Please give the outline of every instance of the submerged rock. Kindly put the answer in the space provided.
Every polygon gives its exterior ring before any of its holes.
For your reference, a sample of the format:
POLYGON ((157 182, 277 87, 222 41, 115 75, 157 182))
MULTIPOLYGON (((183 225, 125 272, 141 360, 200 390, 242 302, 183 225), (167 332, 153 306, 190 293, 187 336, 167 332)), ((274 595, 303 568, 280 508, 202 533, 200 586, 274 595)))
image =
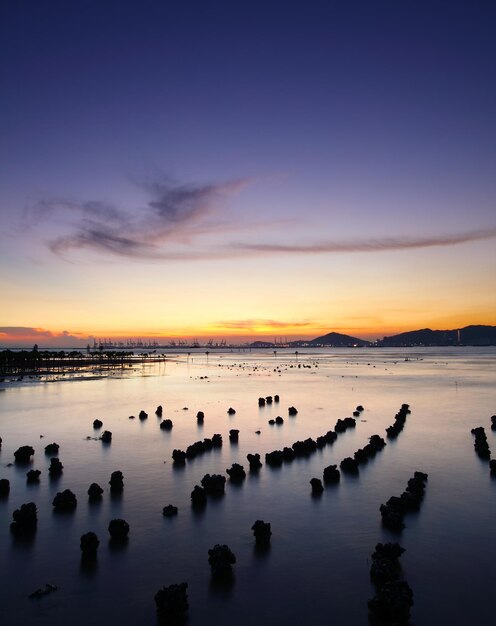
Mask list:
POLYGON ((188 584, 184 582, 178 584, 174 584, 167 587, 164 587, 157 592, 154 597, 159 617, 163 623, 171 624, 180 623, 184 618, 189 608, 188 597, 187 592, 188 584))
POLYGON ((370 600, 368 604, 370 612, 379 619, 384 621, 389 624, 406 624, 410 617, 410 610, 413 605, 413 592, 406 581, 390 581, 381 586, 374 598, 370 600))
POLYGON ((257 545, 266 545, 270 543, 271 533, 271 524, 262 520, 258 520, 253 524, 252 529, 257 545))
POLYGON ((211 567, 212 576, 224 576, 232 573, 232 565, 236 563, 236 558, 234 554, 227 545, 216 544, 213 548, 208 550, 208 561, 211 567))
POLYGON ((162 512, 164 517, 172 517, 177 515, 178 513, 178 507, 177 507, 170 504, 164 507, 162 512))
POLYGON ((320 495, 323 491, 324 489, 321 480, 317 478, 313 478, 308 482, 310 482, 312 490, 312 494, 316 495, 320 495))
POLYGON ((103 443, 111 443, 112 439, 112 432, 110 431, 105 430, 101 436, 100 438, 103 443))
POLYGON ((239 436, 239 430, 235 429, 231 429, 229 432, 229 438, 231 442, 238 442, 239 436))
POLYGON ((156 417, 161 417, 163 413, 163 409, 162 405, 158 405, 160 406, 157 406, 155 413, 158 416, 156 417))
POLYGON ((175 465, 184 465, 186 460, 186 452, 183 451, 178 449, 174 449, 172 455, 173 460, 175 465))
POLYGON ((63 469, 63 465, 57 457, 54 457, 50 459, 50 465, 48 469, 49 474, 51 478, 62 475, 63 469))
POLYGON ((103 426, 103 422, 99 419, 95 419, 93 422, 93 427, 94 429, 98 429, 102 427, 103 426))
POLYGON ((49 455, 50 454, 57 454, 60 446, 56 443, 53 443, 46 445, 44 451, 45 449, 45 454, 49 455))
POLYGON ((142 420, 146 420, 148 418, 148 414, 143 410, 140 410, 139 415, 139 419, 142 420))
POLYGON ((89 497, 89 500, 94 501, 100 500, 102 496, 103 492, 103 489, 96 483, 92 483, 89 487, 87 492, 89 497))
POLYGON ((114 492, 121 492, 124 487, 123 479, 123 475, 121 471, 117 470, 117 471, 112 472, 111 477, 109 482, 111 491, 114 492))
POLYGON ((247 459, 249 463, 250 469, 250 471, 255 471, 262 467, 262 463, 260 460, 260 454, 256 453, 257 454, 247 454, 247 459))
POLYGON ((122 541, 126 539, 129 533, 130 528, 128 523, 124 519, 116 518, 109 521, 108 531, 110 535, 113 540, 122 541))
POLYGON ((8 495, 10 491, 10 481, 7 479, 0 479, 0 498, 8 496, 8 495))
POLYGON ((329 484, 338 483, 340 480, 340 473, 338 469, 337 470, 337 465, 330 465, 325 467, 323 473, 323 478, 325 483, 329 484))
POLYGON ((77 506, 77 500, 75 494, 71 490, 67 489, 61 492, 58 492, 54 498, 52 503, 55 511, 70 511, 74 510, 77 506))
POLYGON ((222 441, 222 435, 220 434, 214 434, 212 437, 212 443, 213 447, 221 447, 223 442, 222 441))
POLYGON ((204 488, 206 493, 210 495, 219 495, 224 493, 225 489, 226 477, 222 475, 216 474, 205 474, 201 481, 201 484, 204 488))
POLYGON ((192 505, 197 508, 201 508, 205 506, 207 502, 206 492, 204 488, 196 485, 191 493, 191 497, 192 505))
POLYGON ((204 422, 204 412, 202 411, 198 411, 197 414, 197 421, 199 424, 204 422))
POLYGON ((28 471, 26 475, 27 479, 27 483, 31 483, 30 484, 39 482, 39 478, 41 474, 41 472, 42 471, 33 469, 28 471))
POLYGON ((239 482, 243 481, 246 477, 246 473, 244 469, 241 465, 237 463, 233 463, 231 468, 228 468, 226 471, 230 478, 234 482, 239 482))
POLYGON ((97 550, 100 543, 99 539, 95 533, 90 531, 90 532, 83 534, 80 539, 80 547, 83 559, 91 560, 95 560, 97 557, 97 550))
POLYGON ((289 416, 296 416, 298 412, 297 409, 293 406, 292 406, 288 408, 288 412, 289 416))
POLYGON ((171 419, 164 419, 160 424, 160 428, 163 430, 171 430, 173 427, 173 423, 171 419))
POLYGON ((341 461, 340 466, 341 470, 348 473, 358 473, 359 466, 357 461, 353 458, 349 457, 346 457, 341 461))
POLYGON ((227 412, 230 415, 234 415, 236 412, 234 408, 230 407, 227 412))
POLYGON ((30 446, 25 445, 18 448, 14 453, 15 463, 29 463, 31 456, 33 456, 35 452, 33 448, 30 446))
POLYGON ((13 521, 10 526, 11 532, 17 535, 28 534, 35 533, 37 526, 37 508, 34 502, 29 502, 31 503, 22 504, 21 507, 13 512, 13 521))

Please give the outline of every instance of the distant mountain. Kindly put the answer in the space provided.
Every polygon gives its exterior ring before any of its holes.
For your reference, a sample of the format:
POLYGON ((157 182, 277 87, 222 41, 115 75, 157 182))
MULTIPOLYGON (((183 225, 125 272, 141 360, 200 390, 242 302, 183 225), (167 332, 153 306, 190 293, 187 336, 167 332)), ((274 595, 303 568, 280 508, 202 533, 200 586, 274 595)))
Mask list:
POLYGON ((377 342, 377 346, 382 347, 434 346, 467 345, 475 346, 496 345, 496 326, 471 325, 460 329, 446 330, 432 330, 428 328, 401 333, 390 337, 385 337, 377 342))
POLYGON ((324 346, 343 347, 370 346, 371 342, 351 336, 334 332, 331 332, 323 336, 318 337, 305 343, 312 346, 324 346))

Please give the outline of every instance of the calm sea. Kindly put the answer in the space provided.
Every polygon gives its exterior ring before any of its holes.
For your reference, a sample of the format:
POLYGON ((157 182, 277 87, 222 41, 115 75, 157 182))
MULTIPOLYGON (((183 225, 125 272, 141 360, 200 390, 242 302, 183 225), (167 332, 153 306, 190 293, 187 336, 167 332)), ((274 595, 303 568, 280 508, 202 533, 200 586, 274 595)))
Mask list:
POLYGON ((0 605, 2 626, 58 625, 156 624, 154 594, 161 586, 184 581, 189 585, 189 624, 239 625, 268 624, 272 626, 294 624, 356 626, 368 624, 367 600, 375 593, 369 579, 370 555, 378 541, 399 540, 407 552, 402 556, 403 574, 415 593, 411 621, 418 626, 486 624, 494 620, 494 582, 496 574, 496 480, 490 478, 488 465, 475 455, 470 428, 483 425, 496 458, 496 434, 490 430, 490 416, 496 413, 496 350, 492 348, 378 349, 292 351, 178 355, 163 363, 143 366, 121 375, 98 379, 5 383, 0 394, 0 477, 11 480, 10 496, 0 501, 0 605), (191 511, 190 492, 206 473, 223 473, 236 461, 248 468, 245 454, 279 449, 301 439, 322 435, 361 404, 366 407, 355 429, 340 435, 335 444, 277 469, 266 466, 239 485, 227 484, 224 498, 209 502, 202 515, 191 511), (372 433, 384 436, 402 402, 412 406, 404 431, 353 477, 343 475, 339 486, 326 488, 321 498, 312 498, 309 480, 366 444, 372 433), (405 517, 406 527, 399 537, 382 528, 378 506, 391 496, 400 494, 416 469, 430 474, 421 512, 405 517), (227 543, 237 557, 231 585, 212 584, 206 552, 216 543, 227 543), (32 542, 16 541, 9 530, 13 510, 32 500, 38 507, 38 530, 32 542), (222 433, 224 444, 177 469, 172 466, 171 452, 216 433, 222 433), (92 529, 100 539, 97 565, 90 569, 81 565, 79 537, 92 529), (251 526, 258 518, 272 523, 271 550, 261 554, 255 550, 251 526), (109 545, 108 524, 111 518, 125 518, 130 524, 129 542, 122 548, 109 545), (74 514, 54 515, 51 502, 56 493, 69 487, 76 495, 79 503, 74 514), (57 441, 64 470, 59 480, 49 481, 44 445, 57 441), (20 445, 32 445, 36 451, 30 467, 8 466, 20 445), (108 481, 113 470, 123 471, 125 486, 121 497, 110 496, 108 481), (92 423, 98 417, 113 434, 111 446, 96 440, 92 423), (87 488, 94 481, 106 489, 101 504, 88 504, 87 488), (59 590, 40 599, 28 599, 28 594, 47 583, 57 584, 59 590), (158 404, 164 407, 163 417, 173 420, 173 430, 161 431, 155 411, 158 404), (25 472, 32 467, 43 471, 39 485, 26 485, 25 472), (281 403, 258 408, 258 397, 279 394, 281 403), (163 518, 162 507, 174 503, 180 510, 176 518, 163 518), (239 444, 230 444, 228 434, 231 428, 239 429, 239 444), (268 419, 283 416, 284 425, 269 426, 268 419), (196 413, 205 412, 204 426, 197 425, 196 413), (142 408, 150 415, 144 422, 136 418, 142 408), (297 417, 287 417, 290 405, 299 409, 297 417), (229 406, 236 410, 234 417, 227 414, 229 406))

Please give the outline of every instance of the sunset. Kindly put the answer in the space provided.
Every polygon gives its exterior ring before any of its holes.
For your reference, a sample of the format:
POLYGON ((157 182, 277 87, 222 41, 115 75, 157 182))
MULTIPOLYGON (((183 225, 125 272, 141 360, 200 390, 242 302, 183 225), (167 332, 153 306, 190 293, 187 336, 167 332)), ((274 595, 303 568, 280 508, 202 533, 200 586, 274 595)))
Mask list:
POLYGON ((0 542, 2 626, 210 625, 215 626, 402 626, 477 626, 491 623, 496 554, 494 548, 496 415, 496 4, 474 0, 264 0, 4 0, 0 5, 0 542))

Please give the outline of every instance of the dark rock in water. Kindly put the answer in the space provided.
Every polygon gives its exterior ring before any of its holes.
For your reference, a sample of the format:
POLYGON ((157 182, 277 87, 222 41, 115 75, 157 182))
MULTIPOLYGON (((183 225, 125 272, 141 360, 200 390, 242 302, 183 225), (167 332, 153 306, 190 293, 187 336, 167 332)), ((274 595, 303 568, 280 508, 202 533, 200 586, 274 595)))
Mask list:
POLYGON ((371 580, 377 585, 382 585, 387 582, 398 580, 401 572, 401 566, 398 559, 405 551, 398 543, 385 543, 387 544, 378 543, 372 556, 372 560, 370 572, 371 580))
POLYGON ((212 576, 222 576, 231 574, 232 570, 232 565, 236 563, 236 557, 227 545, 216 544, 213 548, 208 550, 208 561, 211 567, 212 576))
POLYGON ((52 443, 45 446, 45 454, 49 455, 52 454, 57 454, 59 450, 59 445, 56 443, 52 443))
POLYGON ((159 405, 156 410, 155 413, 158 417, 161 417, 163 413, 163 409, 162 405, 159 405))
POLYGON ((230 407, 227 412, 230 415, 234 415, 236 412, 234 408, 230 407))
POLYGON ((360 416, 360 412, 358 411, 353 411, 353 417, 358 417, 360 416))
POLYGON ((71 490, 67 489, 57 493, 52 502, 53 506, 56 511, 70 511, 74 510, 77 506, 77 500, 75 494, 71 490))
POLYGON ((160 424, 160 428, 163 430, 171 430, 173 427, 173 423, 171 419, 164 419, 160 424))
POLYGON ((208 451, 212 449, 213 445, 212 439, 210 438, 204 438, 203 443, 205 451, 208 451))
POLYGON ((491 474, 496 474, 496 459, 492 459, 489 463, 490 469, 491 474))
POLYGON ((162 513, 163 511, 163 516, 168 517, 172 517, 177 515, 178 513, 178 507, 177 507, 170 504, 164 507, 162 513))
POLYGON ((258 403, 259 407, 261 407, 265 406, 266 403, 265 398, 261 397, 258 398, 258 403))
POLYGON ((22 446, 17 449, 14 453, 15 463, 27 463, 30 461, 30 457, 35 453, 34 449, 30 446, 22 446))
POLYGON ((387 445, 383 438, 376 434, 374 434, 369 438, 369 442, 376 450, 380 450, 381 449, 387 445))
POLYGON ((102 427, 103 426, 103 422, 99 419, 95 419, 93 422, 93 427, 94 429, 98 429, 102 427))
POLYGON ((10 481, 7 479, 0 479, 0 498, 8 496, 8 495, 10 491, 10 481))
POLYGON ((82 558, 89 560, 93 560, 97 558, 97 550, 100 543, 99 539, 95 533, 90 531, 90 532, 83 534, 80 539, 80 547, 82 555, 82 558))
POLYGON ((221 447, 222 445, 222 435, 220 434, 214 434, 212 437, 212 441, 213 447, 221 447))
POLYGON ((231 442, 237 442, 239 438, 239 430, 235 429, 231 429, 229 432, 229 438, 231 442))
POLYGON ((255 431, 255 433, 256 434, 260 435, 262 433, 260 432, 262 431, 259 430, 255 431))
POLYGON ((155 595, 155 601, 159 618, 165 624, 177 624, 183 621, 189 608, 187 592, 188 584, 184 582, 161 588, 155 595))
POLYGON ((364 410, 364 407, 362 405, 358 405, 356 408, 356 411, 361 412, 365 411, 364 410))
POLYGON ((338 469, 337 470, 337 465, 330 465, 325 467, 323 473, 323 478, 324 482, 328 484, 337 483, 340 481, 340 473, 338 469))
POLYGON ((303 441, 297 441, 293 443, 292 447, 297 457, 307 456, 316 450, 318 445, 316 443, 313 439, 309 438, 303 441))
POLYGON ((282 425, 284 423, 284 419, 280 416, 277 416, 275 419, 275 423, 279 425, 282 425))
POLYGON ((358 473, 359 466, 357 461, 351 457, 347 457, 341 461, 340 466, 341 470, 348 473, 358 473))
POLYGON ((204 419, 204 412, 202 411, 198 411, 197 414, 197 422, 199 423, 203 423, 204 419))
POLYGON ((281 454, 282 454, 282 458, 284 462, 291 462, 295 459, 296 455, 293 449, 289 447, 284 447, 281 454))
POLYGON ((288 412, 289 416, 296 416, 298 412, 296 408, 292 406, 288 408, 288 412))
POLYGON ((283 455, 281 451, 277 450, 273 451, 265 454, 265 459, 266 463, 270 466, 278 466, 282 465, 283 459, 283 455))
POLYGON ((29 470, 26 475, 27 479, 27 483, 38 483, 41 472, 40 470, 36 470, 32 469, 34 470, 29 470))
POLYGON ((135 419, 135 416, 134 415, 130 415, 128 419, 135 419))
POLYGON ((336 433, 341 433, 345 432, 349 428, 354 428, 356 425, 356 419, 352 417, 344 417, 346 418, 341 418, 337 420, 336 424, 334 429, 336 433))
POLYGON ((234 482, 239 482, 243 481, 246 477, 246 473, 244 469, 241 465, 237 463, 233 463, 231 468, 228 468, 226 471, 230 478, 234 482))
POLYGON ((37 508, 34 502, 21 505, 20 509, 16 509, 13 513, 13 521, 10 526, 11 532, 17 535, 30 534, 35 532, 37 527, 37 508))
POLYGON ((201 484, 205 490, 206 493, 210 495, 219 495, 224 493, 225 489, 226 477, 222 475, 216 474, 205 474, 201 481, 201 484))
POLYGON ((62 475, 63 469, 63 465, 57 457, 54 457, 50 459, 50 465, 48 469, 49 474, 51 478, 62 475))
POLYGON ((310 482, 312 489, 312 494, 317 494, 317 495, 322 493, 324 489, 321 480, 317 478, 313 478, 308 482, 310 482))
POLYGON ((396 532, 400 531, 404 528, 403 517, 403 512, 401 509, 394 506, 381 504, 380 511, 383 525, 389 529, 396 532))
POLYGON ((273 401, 273 400, 272 396, 267 396, 265 399, 266 403, 269 405, 271 405, 273 401))
POLYGON ((189 445, 186 450, 186 457, 189 459, 195 458, 197 455, 202 454, 207 450, 207 446, 204 441, 198 441, 193 444, 189 445))
POLYGON ((338 436, 336 432, 332 430, 329 430, 324 436, 326 440, 327 444, 331 444, 335 442, 338 436))
POLYGON ((186 453, 183 451, 179 449, 174 449, 172 455, 173 460, 175 465, 184 465, 186 460, 186 453))
POLYGON ((262 464, 260 460, 260 454, 256 453, 258 454, 247 454, 247 459, 249 463, 250 469, 250 471, 255 471, 262 467, 262 464))
POLYGON ((368 462, 368 458, 369 458, 366 450, 364 449, 358 449, 354 454, 354 458, 357 462, 359 464, 364 464, 368 462))
POLYGON ((44 588, 40 588, 31 593, 28 597, 31 599, 38 599, 55 591, 57 591, 58 587, 54 584, 46 583, 44 588))
POLYGON ((252 529, 257 545, 266 545, 270 543, 271 534, 271 524, 263 521, 264 520, 258 520, 253 524, 252 529))
POLYGON ((382 585, 373 599, 369 600, 368 604, 370 612, 377 618, 389 624, 406 624, 410 616, 410 610, 413 605, 413 593, 407 582, 403 581, 391 581, 382 585))
POLYGON ((316 444, 318 449, 321 449, 325 447, 327 443, 325 436, 318 436, 316 439, 316 444))
POLYGON ((139 419, 142 420, 146 420, 148 418, 148 414, 143 410, 140 410, 139 415, 139 419))
POLYGON ((91 483, 90 487, 88 488, 88 492, 89 500, 96 501, 101 499, 103 493, 103 489, 96 483, 91 483))
POLYGON ((275 421, 274 419, 270 419, 269 421, 268 419, 268 424, 271 425, 275 425, 275 421))
POLYGON ((129 525, 126 521, 122 519, 117 518, 111 520, 108 527, 108 531, 112 539, 115 540, 121 541, 126 539, 128 535, 130 529, 129 525))
POLYGON ((121 471, 117 470, 117 471, 112 472, 111 477, 109 482, 111 491, 114 492, 119 492, 123 490, 124 486, 123 479, 123 475, 121 471))
POLYGON ((112 440, 112 432, 110 431, 105 430, 101 436, 100 438, 103 443, 110 443, 112 440))
POLYGON ((277 403, 281 400, 280 399, 279 395, 275 394, 277 395, 274 395, 274 402, 277 403))
POLYGON ((204 507, 207 502, 206 492, 204 488, 196 485, 191 493, 191 497, 192 505, 197 508, 204 507))

